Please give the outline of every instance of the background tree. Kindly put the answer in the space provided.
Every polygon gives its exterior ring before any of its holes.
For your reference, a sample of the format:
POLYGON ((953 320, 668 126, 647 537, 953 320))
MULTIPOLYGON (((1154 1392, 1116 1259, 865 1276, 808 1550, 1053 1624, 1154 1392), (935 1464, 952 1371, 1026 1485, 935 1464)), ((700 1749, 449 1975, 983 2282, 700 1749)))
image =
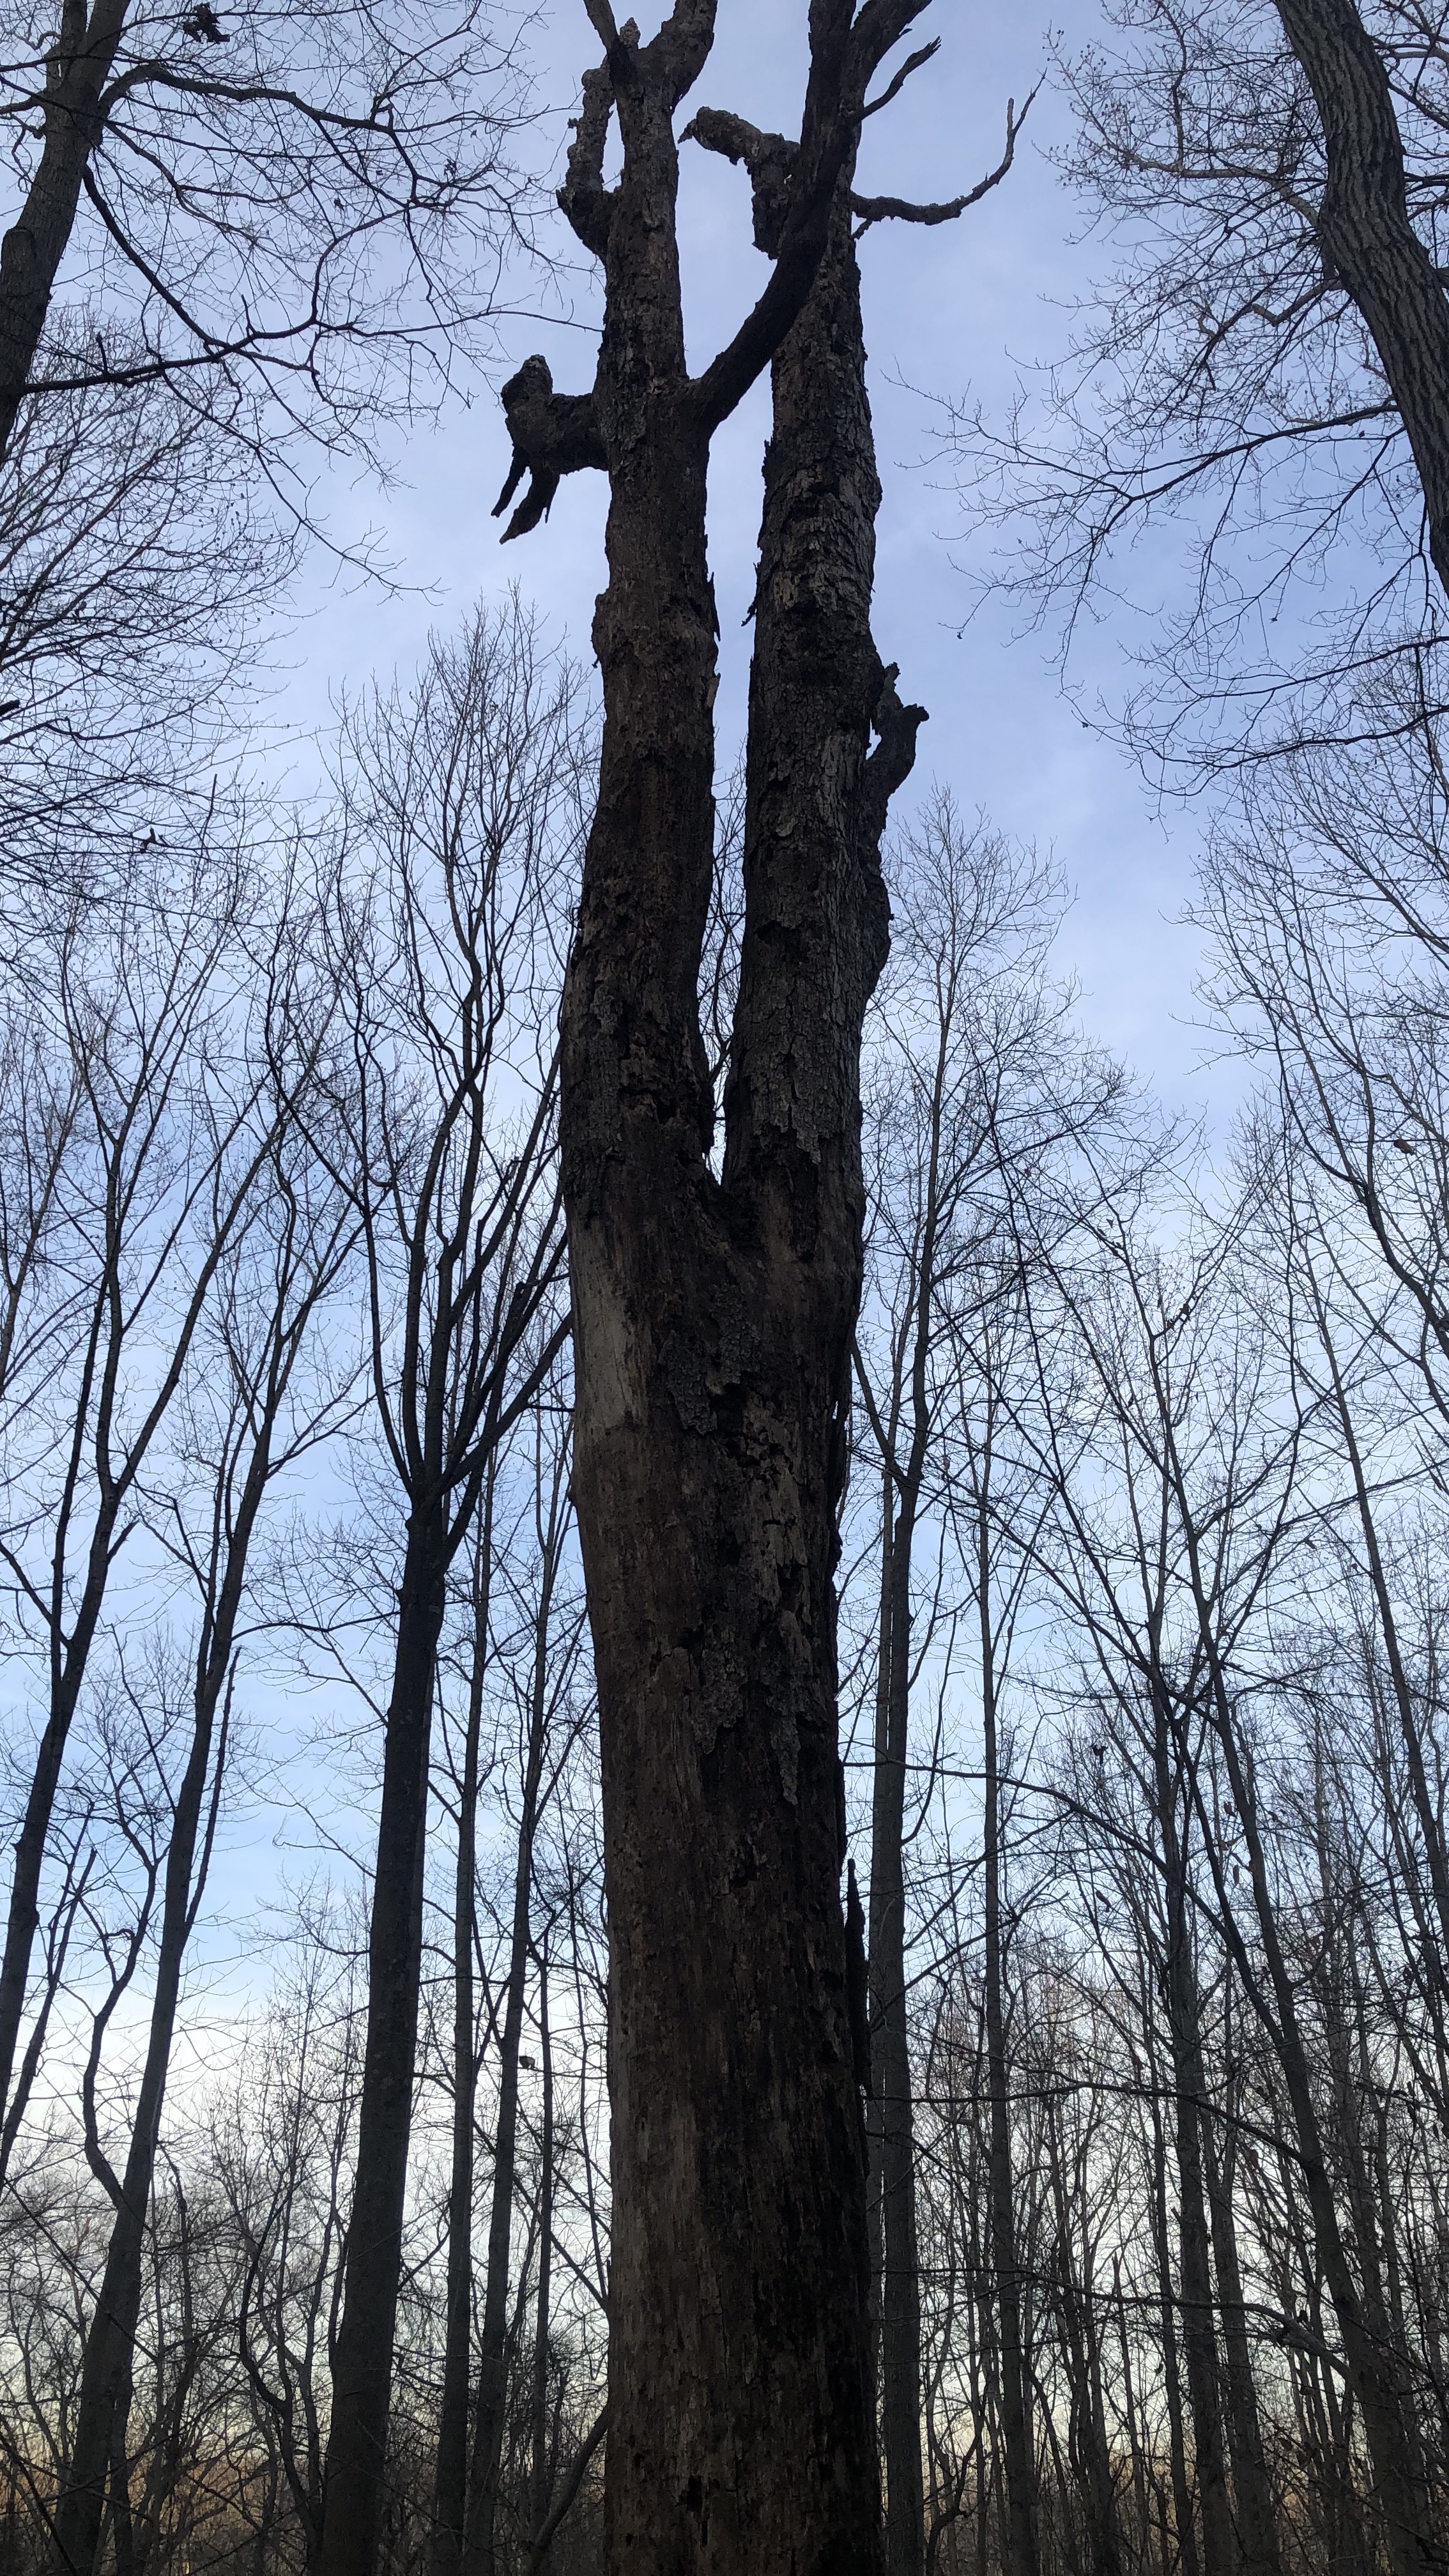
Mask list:
POLYGON ((179 17, 125 0, 69 0, 59 15, 32 8, 12 30, 0 94, 20 200, 0 242, 0 457, 22 410, 83 387, 185 378, 192 402, 246 438, 268 440, 302 427, 367 451, 388 398, 414 399, 417 361, 439 361, 487 316, 488 287, 519 210, 520 186, 506 153, 523 98, 517 72, 485 11, 367 1, 360 7, 193 9, 179 17), (89 346, 45 340, 60 278, 91 308, 89 346))
POLYGON ((555 1071, 537 1055, 539 981, 548 971, 540 904, 548 872, 569 866, 579 815, 569 676, 541 660, 524 616, 477 621, 459 651, 437 648, 415 702, 375 697, 347 734, 349 821, 374 868, 355 888, 346 860, 333 889, 333 937, 351 1058, 324 1151, 356 1207, 370 1290, 372 1387, 384 1440, 406 1504, 369 1937, 368 2014, 345 2294, 336 2343, 321 2565, 340 2574, 372 2563, 382 2498, 418 2023, 430 1744, 447 1574, 471 1527, 497 1441, 542 1385, 567 1326, 557 1324, 539 1351, 529 1332, 563 1258, 552 1154, 555 1071))

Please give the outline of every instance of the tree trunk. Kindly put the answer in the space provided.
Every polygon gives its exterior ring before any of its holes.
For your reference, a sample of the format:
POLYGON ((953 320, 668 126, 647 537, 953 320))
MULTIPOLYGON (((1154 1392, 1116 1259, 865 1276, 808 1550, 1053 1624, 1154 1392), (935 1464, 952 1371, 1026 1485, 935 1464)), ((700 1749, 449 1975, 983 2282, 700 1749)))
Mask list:
POLYGON ((1230 2131, 1220 2162, 1210 2135, 1204 2132, 1204 2164, 1223 2330, 1227 2411, 1238 2535, 1245 2576, 1281 2576, 1281 2560, 1246 2324, 1246 2312, 1232 2198, 1234 2158, 1230 2131))
POLYGON ((536 1608, 528 1735, 518 1835, 508 1977, 500 2045, 499 2086, 481 2340, 472 2441, 472 2455, 463 2556, 464 2576, 494 2576, 496 2507, 507 2398, 510 2264, 517 2140, 519 2064, 530 1940, 533 1855, 545 1745, 549 1687, 548 1655, 551 1611, 563 1532, 555 1516, 545 1546, 540 1597, 536 1608))
POLYGON ((454 2576, 461 2562, 466 2506, 472 2332, 474 2145, 477 2080, 473 1954, 476 1919, 476 1829, 484 1677, 487 1665, 493 1510, 496 1475, 496 1452, 487 1476, 474 1564, 473 1650, 461 1777, 454 1896, 454 2088, 448 2231, 445 2342, 435 2480, 433 2554, 434 2576, 454 2576))
POLYGON ((613 2206, 605 2556, 612 2576, 876 2576, 879 2506, 870 2419, 865 2195, 840 1889, 834 1568, 860 1263, 859 1048, 864 1008, 886 948, 878 844, 888 794, 908 766, 916 722, 899 708, 868 634, 876 478, 862 446, 853 276, 836 265, 786 346, 819 264, 868 66, 917 10, 812 0, 810 90, 771 283, 731 346, 694 385, 686 377, 675 230, 675 108, 707 58, 714 10, 681 2, 648 47, 627 27, 588 86, 564 200, 606 269, 606 319, 593 395, 561 400, 536 360, 508 388, 518 479, 534 475, 513 527, 535 525, 561 471, 592 460, 608 468, 608 582, 593 629, 605 698, 601 774, 561 1020, 561 1142, 576 1337, 575 1490, 595 1652, 609 1917, 613 2206), (716 618, 703 530, 708 436, 774 349, 776 353, 750 696, 743 943, 719 1180, 711 1169, 712 1111, 697 987, 712 878, 716 618), (624 174, 602 190, 609 102, 619 113, 624 174))
POLYGON ((364 2576, 373 2564, 382 2494, 400 2266, 418 2012, 428 1767, 436 1657, 445 1604, 446 1532, 441 1503, 419 1504, 410 1516, 401 1585, 392 1690, 388 1708, 369 1946, 368 2019, 362 2083, 355 2193, 348 2231, 345 2300, 334 2357, 332 2417, 327 2449, 324 2531, 320 2562, 326 2576, 364 2576))
POLYGON ((1224 1927, 1240 1982, 1272 2039, 1285 2080, 1297 2135, 1297 2150, 1314 2229, 1315 2247, 1343 2345, 1350 2387, 1360 2406, 1392 2576, 1442 2576, 1447 2557, 1431 2526, 1429 2502, 1415 2478, 1405 2420, 1406 2397, 1396 2359, 1372 2334, 1343 2237, 1333 2184, 1327 2165, 1305 2045, 1301 2034, 1293 1975, 1282 1945, 1252 1790, 1240 1752, 1227 1681, 1215 1646, 1197 1555, 1196 1532, 1187 1528, 1188 1549, 1199 1626, 1214 1699, 1214 1722, 1244 1836, 1256 1913, 1273 1999, 1272 2007, 1255 1983, 1252 1965, 1236 1926, 1219 1859, 1208 1845, 1224 1927))
MULTIPOLYGON (((867 626, 876 488, 868 452, 841 463, 835 413, 838 275, 776 362, 751 692, 744 947, 727 1104, 724 1184, 714 1183, 695 990, 710 879, 714 612, 703 545, 704 444, 687 413, 603 368, 600 404, 612 469, 609 587, 597 620, 607 720, 600 793, 564 1007, 563 1142, 578 1355, 577 1492, 598 1670, 611 1942, 614 2207, 606 2554, 612 2570, 873 2571, 878 2507, 869 2415, 864 2198, 839 1885, 833 1564, 850 1346, 860 1275, 858 1052, 863 1009, 885 948, 867 734, 882 685, 867 626), (654 415, 645 440, 627 434, 640 396, 654 415)), ((670 279, 666 359, 674 369, 677 303, 670 279)))
POLYGON ((548 2001, 547 1943, 538 1958, 540 2056, 542 2080, 542 2106, 538 2216, 538 2260, 530 2437, 529 2522, 534 2533, 541 2533, 548 2519, 553 2481, 549 2427, 549 2381, 554 2138, 553 2070, 548 2001))
POLYGON ((1204 2576, 1231 2576, 1236 2556, 1227 2488, 1202 2159, 1202 2111, 1205 2083, 1196 1980, 1191 1946, 1185 1857, 1178 1822, 1179 1782, 1173 1777, 1165 1680, 1154 1674, 1154 1772, 1163 1857, 1167 1919, 1164 1982, 1173 2065, 1175 2143, 1178 2178, 1179 2285, 1184 2356, 1192 2423, 1196 2498, 1200 2518, 1204 2576))
POLYGON ((21 213, 0 241, 0 462, 4 458, 43 332, 58 271, 70 238, 88 163, 105 122, 102 95, 125 23, 127 0, 96 0, 88 20, 84 0, 63 0, 61 32, 48 58, 42 117, 42 149, 21 213))
POLYGON ((1006 2498, 1007 2576, 1037 2576, 1032 2449, 1023 2358, 1007 2081, 1001 1893, 1001 1820, 995 1644, 991 1610, 991 1573, 988 1525, 984 1509, 980 1515, 977 1577, 983 1689, 985 2010, 990 2127, 990 2191, 992 2258, 1000 2325, 1002 2444, 1006 2498))
POLYGON ((108 2485, 125 2484, 134 2350, 142 2293, 145 2238, 185 1951, 204 1889, 224 1762, 232 1662, 250 1547, 271 1472, 272 1425, 286 1376, 273 1372, 266 1389, 262 1424, 238 1494, 221 1489, 213 1527, 229 1531, 216 1589, 207 1605, 196 1665, 192 1740, 174 1811, 165 1872, 161 1935, 146 2055, 100 2292, 85 2343, 70 2465, 55 2510, 53 2564, 58 2576, 89 2576, 100 2544, 108 2485), (203 1835, 203 1817, 219 1714, 222 1720, 209 1814, 203 1835))
POLYGON ((1442 584, 1449 592, 1449 306, 1430 251, 1417 235, 1408 210, 1403 150, 1387 70, 1352 0, 1277 0, 1279 18, 1316 98, 1326 147, 1327 180, 1316 223, 1325 263, 1352 297, 1372 338, 1406 432, 1424 494, 1430 553, 1442 584))
POLYGON ((162 1929, 146 2056, 100 2291, 85 2342, 71 2458, 55 2511, 52 2564, 58 2576, 90 2576, 100 2543, 108 2488, 126 2479, 133 2356, 141 2303, 146 2229, 185 1948, 201 1890, 191 1884, 218 1705, 226 1676, 224 1664, 212 1687, 200 1692, 191 1751, 179 1795, 167 1860, 162 1929))
POLYGON ((905 1965, 904 1819, 911 1646, 910 1587, 914 1497, 908 1495, 886 1536, 889 1571, 880 1654, 885 1687, 879 1693, 874 1772, 869 1949, 872 2093, 873 2195, 878 2195, 881 2442, 886 2488, 886 2552, 888 2576, 919 2576, 924 2563, 924 2499, 921 2454, 920 2309, 912 2105, 905 1965))
MULTIPOLYGON (((15 1840, 15 1859, 0 1968, 0 2105, 12 2109, 11 2091, 35 1935, 39 1925, 39 1897, 49 1833, 65 1752, 109 1577, 116 1511, 105 1507, 98 1513, 89 1552, 85 1586, 69 1636, 52 1638, 50 1708, 37 1751, 19 1836, 15 1840)), ((4 2145, 11 2148, 17 2124, 6 2118, 4 2145)), ((0 2184, 8 2162, 8 2154, 0 2156, 0 2184)))

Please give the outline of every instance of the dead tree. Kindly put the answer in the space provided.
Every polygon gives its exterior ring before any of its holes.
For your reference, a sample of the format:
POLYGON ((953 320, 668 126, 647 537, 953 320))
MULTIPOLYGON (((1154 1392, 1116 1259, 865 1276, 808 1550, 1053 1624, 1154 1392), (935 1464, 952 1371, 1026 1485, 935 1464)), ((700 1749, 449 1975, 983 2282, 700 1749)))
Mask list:
POLYGON ((918 14, 922 0, 814 0, 803 132, 794 152, 758 137, 771 280, 729 347, 696 379, 687 375, 675 227, 675 111, 708 59, 716 14, 709 0, 680 0, 651 43, 588 0, 606 60, 588 76, 562 203, 605 271, 605 327, 593 391, 559 397, 538 358, 504 392, 516 451, 504 501, 530 476, 509 534, 537 525, 565 472, 596 465, 610 475, 609 582, 594 623, 605 710, 600 786, 562 1011, 561 1132, 576 1348, 575 1487, 596 1654, 612 1967, 613 2231, 606 2553, 612 2569, 876 2568, 878 2504, 870 2410, 864 2177, 841 1906, 833 1566, 860 1259, 859 1038, 887 935, 877 844, 889 793, 909 767, 918 713, 901 708, 868 634, 876 478, 854 435, 852 352, 830 346, 830 267, 813 318, 805 302, 842 211, 867 76, 918 14), (767 460, 748 751, 744 929, 718 1177, 698 986, 712 879, 716 621, 704 541, 705 476, 711 433, 773 359, 775 428, 767 460), (603 149, 615 113, 624 152, 618 185, 603 186, 603 149))

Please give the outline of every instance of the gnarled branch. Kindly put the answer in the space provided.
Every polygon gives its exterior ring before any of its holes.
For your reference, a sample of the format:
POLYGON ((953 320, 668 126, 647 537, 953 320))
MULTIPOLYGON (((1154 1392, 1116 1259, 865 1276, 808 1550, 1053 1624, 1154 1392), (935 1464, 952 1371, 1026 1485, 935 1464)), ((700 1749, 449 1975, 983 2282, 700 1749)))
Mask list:
POLYGON ((569 395, 555 393, 547 361, 536 355, 529 358, 503 388, 502 401, 513 442, 511 469, 492 513, 496 518, 507 507, 525 474, 530 477, 527 490, 504 531, 504 542, 530 532, 546 516, 562 476, 586 468, 605 468, 606 459, 596 420, 593 394, 569 395))
MULTIPOLYGON (((1000 184, 1012 167, 1017 139, 1042 84, 1037 82, 1017 115, 1014 99, 1008 99, 1005 147, 1001 160, 992 171, 967 192, 950 201, 938 203, 916 203, 889 196, 866 198, 851 194, 851 214, 857 218, 857 239, 872 225, 883 220, 902 220, 930 226, 952 221, 1000 184)), ((885 105, 889 92, 876 104, 885 105)))

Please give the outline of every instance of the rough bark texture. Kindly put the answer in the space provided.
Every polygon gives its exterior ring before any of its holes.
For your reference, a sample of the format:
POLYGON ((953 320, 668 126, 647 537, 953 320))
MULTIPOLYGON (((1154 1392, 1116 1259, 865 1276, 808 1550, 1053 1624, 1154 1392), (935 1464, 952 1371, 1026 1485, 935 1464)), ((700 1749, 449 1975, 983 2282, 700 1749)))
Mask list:
POLYGON ((1408 211, 1403 150, 1386 68, 1351 0, 1277 0, 1279 18, 1315 96, 1326 146, 1327 182, 1316 222, 1324 259, 1353 298, 1373 339, 1412 451, 1424 493, 1430 552, 1442 584, 1449 592, 1449 306, 1430 252, 1415 230, 1408 211))
MULTIPOLYGON (((752 694, 746 825, 747 917, 734 1067, 727 1102, 726 1185, 749 1159, 767 1180, 766 1223, 783 1256, 782 1277, 805 1254, 801 1299, 839 1373, 819 1418, 842 1430, 861 1266, 858 1061, 862 1013, 886 953, 887 911, 878 867, 883 785, 893 784, 913 748, 919 710, 898 711, 870 639, 869 610, 879 492, 866 387, 859 282, 843 181, 828 247, 809 301, 773 369, 774 435, 767 464, 752 694), (885 726, 876 780, 862 770, 872 712, 885 726), (823 1060, 802 1081, 801 1032, 808 1025, 823 1060), (831 1145, 822 1172, 809 1150, 815 1136, 831 1145), (766 900, 755 905, 753 956, 750 896, 756 876, 766 900), (742 1054, 755 1097, 740 1097, 742 1054), (773 1096, 766 1110, 760 1072, 768 1069, 773 1096), (815 1239, 818 1210, 828 1230, 815 1239)), ((882 2428, 888 2503, 885 2556, 893 2576, 916 2576, 925 2555, 920 2439, 919 2283, 903 1977, 896 1978, 888 2024, 872 2016, 872 2095, 889 2108, 890 2169, 886 2178, 882 2428)), ((892 1738, 905 1735, 908 1664, 891 1646, 892 1738)), ((892 1918, 898 1949, 904 1914, 898 1905, 892 1918)), ((904 1605, 893 1599, 892 1639, 904 1605)), ((827 1682, 834 1691, 833 1635, 827 1682)), ((829 1492, 830 1540, 837 1497, 829 1492)), ((826 1461, 833 1487, 840 1461, 826 1461)))
MULTIPOLYGON (((730 349, 693 385, 685 372, 674 220, 678 169, 671 114, 709 53, 714 9, 683 0, 652 44, 610 36, 607 71, 625 150, 621 183, 606 195, 598 177, 608 99, 593 75, 564 200, 606 269, 606 321, 591 415, 610 473, 609 580, 594 625, 606 707, 600 785, 562 1014, 562 1141, 576 1348, 575 1487, 598 1682, 610 1934, 613 2211, 606 2557, 614 2576, 854 2576, 878 2569, 878 2495, 869 2399, 864 2185, 839 1884, 834 1569, 850 1342, 860 1277, 858 1041, 886 940, 878 832, 914 738, 868 637, 875 481, 869 458, 839 448, 816 368, 837 363, 830 286, 776 363, 751 693, 743 948, 719 1179, 711 1169, 713 1110, 699 1025, 698 980, 711 877, 716 619, 703 538, 708 435, 796 320, 820 259, 868 64, 916 10, 813 6, 811 86, 771 284, 730 349)), ((533 473, 523 524, 548 457, 547 423, 522 438, 516 385, 509 418, 533 473)))
POLYGON ((105 122, 104 90, 126 20, 126 0, 96 0, 88 18, 84 0, 64 0, 61 32, 47 60, 40 158, 19 215, 0 241, 0 461, 4 457, 43 332, 56 277, 72 232, 86 169, 105 122))

